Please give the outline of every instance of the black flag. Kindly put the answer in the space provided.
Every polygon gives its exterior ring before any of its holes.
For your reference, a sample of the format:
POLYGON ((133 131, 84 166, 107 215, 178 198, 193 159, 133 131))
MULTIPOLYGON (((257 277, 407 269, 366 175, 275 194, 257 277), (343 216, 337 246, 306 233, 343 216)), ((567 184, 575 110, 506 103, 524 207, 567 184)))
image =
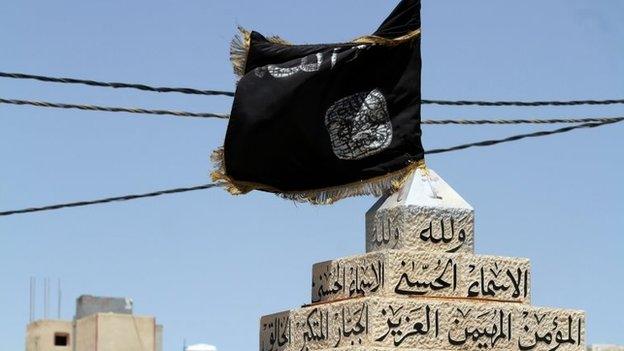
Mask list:
POLYGON ((420 0, 403 0, 375 33, 346 43, 309 45, 292 45, 277 37, 265 37, 258 33, 241 30, 242 35, 232 43, 232 59, 236 72, 240 75, 223 149, 217 150, 213 158, 220 168, 213 173, 213 180, 224 182, 231 193, 240 194, 256 189, 277 193, 284 197, 316 203, 330 203, 348 196, 367 194, 379 195, 398 186, 423 159, 420 123, 421 75, 420 36, 420 0))

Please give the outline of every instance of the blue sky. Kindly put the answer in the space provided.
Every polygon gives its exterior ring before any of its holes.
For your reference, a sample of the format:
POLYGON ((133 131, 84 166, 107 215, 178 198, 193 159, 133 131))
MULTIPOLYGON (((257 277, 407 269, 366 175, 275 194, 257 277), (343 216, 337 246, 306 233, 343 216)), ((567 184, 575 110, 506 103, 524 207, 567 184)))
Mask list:
MULTIPOLYGON (((138 314, 154 314, 165 327, 165 350, 180 350, 183 340, 216 344, 220 350, 256 350, 259 316, 308 303, 312 263, 364 252, 364 212, 376 201, 372 197, 349 199, 330 207, 299 205, 260 192, 237 198, 219 189, 135 202, 0 218, 0 350, 21 350, 28 316, 28 277, 61 277, 64 287, 63 318, 72 318, 74 299, 82 293, 133 297, 138 314)), ((531 258, 533 270, 533 302, 537 305, 577 308, 588 312, 588 342, 624 344, 622 329, 624 279, 623 124, 610 127, 430 157, 428 163, 477 209, 476 252, 531 258)), ((296 42, 343 41, 372 31, 390 11, 395 2, 363 0, 271 1, 232 0, 188 1, 24 1, 0 3, 0 70, 116 81, 231 90, 235 82, 228 59, 228 46, 238 24, 296 42)), ((424 98, 533 100, 538 99, 621 98, 624 94, 624 3, 618 0, 478 1, 423 0, 423 94, 424 98)), ((0 110, 0 210, 206 183, 211 169, 209 154, 222 143, 226 125, 223 121, 36 109, 1 105, 0 110)), ((229 113, 230 98, 145 93, 1 79, 0 97, 229 113)), ((422 108, 425 118, 504 118, 624 115, 622 106, 559 108, 422 108)), ((532 127, 426 127, 423 132, 426 149, 536 130, 532 127)))

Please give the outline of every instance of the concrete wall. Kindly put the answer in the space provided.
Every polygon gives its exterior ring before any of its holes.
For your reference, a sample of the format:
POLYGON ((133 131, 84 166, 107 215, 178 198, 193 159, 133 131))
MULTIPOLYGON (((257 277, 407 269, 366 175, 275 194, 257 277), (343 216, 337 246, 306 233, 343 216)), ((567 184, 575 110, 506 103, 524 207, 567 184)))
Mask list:
POLYGON ((103 313, 132 314, 132 310, 133 304, 131 299, 127 298, 95 297, 97 296, 83 295, 76 300, 76 311, 75 320, 80 319, 94 314, 103 313))
POLYGON ((76 321, 76 349, 73 351, 157 351, 157 329, 155 318, 151 317, 143 317, 124 314, 99 313, 76 321))
POLYGON ((40 320, 32 323, 27 326, 26 341, 26 351, 72 351, 74 340, 73 341, 72 322, 68 321, 50 320, 40 320), (63 334, 68 336, 68 346, 55 346, 55 334, 63 334))
POLYGON ((97 315, 91 315, 91 316, 83 318, 74 322, 74 336, 75 342, 74 341, 75 348, 71 351, 96 351, 97 329, 97 315))
POLYGON ((98 351, 155 351, 156 335, 156 326, 154 317, 144 317, 114 314, 99 314, 98 333, 98 351))

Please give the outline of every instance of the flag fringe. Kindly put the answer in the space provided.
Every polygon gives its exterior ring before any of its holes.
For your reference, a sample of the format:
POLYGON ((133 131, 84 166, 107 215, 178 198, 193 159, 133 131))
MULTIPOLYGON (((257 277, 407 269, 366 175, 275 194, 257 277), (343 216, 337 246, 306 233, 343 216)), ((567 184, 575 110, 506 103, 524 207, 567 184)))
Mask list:
MULTIPOLYGON (((251 35, 252 32, 240 26, 238 28, 239 33, 233 38, 230 47, 230 59, 233 66, 234 72, 239 78, 245 75, 247 59, 249 51, 251 35)), ((292 45, 289 42, 278 36, 271 36, 266 39, 275 44, 292 45)))
POLYGON ((245 194, 253 190, 261 190, 275 193, 282 198, 299 202, 307 202, 317 205, 330 205, 342 199, 350 197, 366 195, 372 195, 378 197, 390 192, 394 192, 401 188, 412 173, 417 169, 427 169, 424 160, 412 162, 402 169, 385 175, 343 185, 313 190, 285 192, 262 184, 235 181, 227 175, 225 168, 224 155, 224 148, 219 148, 213 152, 211 159, 217 169, 211 173, 213 181, 222 185, 231 195, 240 195, 245 194))
MULTIPOLYGON (((238 29, 239 32, 233 39, 230 46, 230 59, 232 63, 234 72, 239 77, 243 77, 246 71, 246 67, 250 44, 251 32, 243 27, 239 26, 238 29)), ((352 44, 368 44, 390 46, 395 46, 414 39, 421 35, 421 30, 418 29, 399 37, 391 39, 372 35, 359 37, 349 42, 352 44)), ((266 38, 272 43, 286 45, 292 45, 292 44, 278 36, 271 36, 266 38)))
POLYGON ((230 194, 235 195, 243 195, 255 189, 252 187, 247 187, 243 186, 240 182, 237 182, 231 178, 226 174, 225 165, 224 150, 223 146, 213 151, 211 156, 211 160, 215 167, 215 170, 211 173, 211 177, 214 183, 218 183, 224 187, 230 194))
POLYGON ((230 59, 233 66, 234 72, 237 76, 241 77, 245 74, 245 69, 248 53, 250 41, 250 34, 252 33, 241 27, 239 25, 238 29, 239 33, 232 39, 230 47, 230 59))
POLYGON ((395 46, 412 40, 417 37, 421 36, 421 29, 418 29, 396 38, 387 38, 373 35, 369 36, 363 36, 353 40, 352 43, 359 44, 369 44, 389 46, 395 46))

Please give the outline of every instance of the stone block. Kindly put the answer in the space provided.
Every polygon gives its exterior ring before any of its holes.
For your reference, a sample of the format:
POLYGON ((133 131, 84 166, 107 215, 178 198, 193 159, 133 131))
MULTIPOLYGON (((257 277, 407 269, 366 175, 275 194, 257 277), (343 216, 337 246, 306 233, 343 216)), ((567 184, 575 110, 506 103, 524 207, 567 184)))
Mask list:
POLYGON ((411 249, 426 252, 474 253, 474 209, 440 177, 433 170, 423 170, 417 169, 400 190, 392 194, 382 197, 366 214, 366 246, 367 252, 377 251, 387 249, 411 249))
POLYGON ((366 297, 313 306, 263 317, 260 322, 260 351, 311 351, 335 349, 346 350, 404 349, 411 350, 445 351, 486 349, 496 351, 530 350, 535 351, 585 351, 585 313, 580 311, 538 308, 516 303, 482 302, 394 298, 366 297))
POLYGON ((461 298, 511 302, 530 303, 530 263, 528 259, 475 255, 436 253, 421 253, 409 250, 388 250, 314 264, 312 275, 312 303, 325 302, 365 296, 395 296, 461 298))

